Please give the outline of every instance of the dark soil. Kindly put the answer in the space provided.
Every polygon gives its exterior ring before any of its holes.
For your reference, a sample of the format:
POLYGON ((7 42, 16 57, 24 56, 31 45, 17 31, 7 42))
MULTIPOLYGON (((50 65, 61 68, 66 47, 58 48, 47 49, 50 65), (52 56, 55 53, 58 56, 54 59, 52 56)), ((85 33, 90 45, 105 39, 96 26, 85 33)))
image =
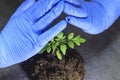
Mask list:
POLYGON ((45 53, 40 55, 38 54, 30 59, 23 63, 22 64, 23 69, 27 72, 28 76, 33 80, 83 80, 85 72, 83 60, 81 56, 74 50, 68 50, 70 51, 66 53, 68 54, 60 61, 56 58, 57 57, 50 54, 45 53))

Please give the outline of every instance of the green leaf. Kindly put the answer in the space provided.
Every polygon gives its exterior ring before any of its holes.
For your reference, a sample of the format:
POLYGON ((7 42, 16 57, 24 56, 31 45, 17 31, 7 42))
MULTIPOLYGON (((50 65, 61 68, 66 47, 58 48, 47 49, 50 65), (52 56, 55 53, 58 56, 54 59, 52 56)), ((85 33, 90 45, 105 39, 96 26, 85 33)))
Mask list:
POLYGON ((77 40, 73 42, 78 46, 80 46, 80 42, 81 41, 77 40))
POLYGON ((51 42, 47 43, 46 47, 50 47, 51 46, 51 42))
POLYGON ((86 42, 86 39, 82 38, 81 38, 78 40, 82 43, 86 42))
POLYGON ((55 41, 60 41, 60 39, 59 38, 55 38, 55 41))
POLYGON ((63 36, 64 35, 63 32, 60 32, 57 36, 57 38, 61 39, 63 36))
POLYGON ((66 55, 67 46, 65 44, 61 44, 60 47, 60 49, 64 56, 65 55, 66 55))
POLYGON ((58 46, 54 43, 53 42, 52 47, 53 51, 55 51, 57 47, 58 46))
POLYGON ((68 36, 68 40, 72 39, 74 37, 74 33, 70 33, 68 36))
POLYGON ((38 53, 40 54, 44 53, 46 51, 46 47, 45 47, 38 53))
POLYGON ((66 37, 67 36, 63 36, 62 39, 64 40, 66 37))
POLYGON ((56 41, 56 46, 59 46, 60 45, 59 40, 57 43, 56 41))
POLYGON ((68 41, 68 46, 73 49, 74 47, 74 43, 72 41, 68 41))
POLYGON ((74 41, 75 41, 80 39, 80 35, 77 36, 72 39, 74 41))
POLYGON ((56 54, 58 59, 61 60, 62 60, 62 56, 59 50, 60 49, 57 49, 56 54))
POLYGON ((50 41, 53 42, 54 42, 54 38, 50 41))
POLYGON ((47 49, 47 53, 50 53, 51 51, 51 47, 48 46, 47 49))

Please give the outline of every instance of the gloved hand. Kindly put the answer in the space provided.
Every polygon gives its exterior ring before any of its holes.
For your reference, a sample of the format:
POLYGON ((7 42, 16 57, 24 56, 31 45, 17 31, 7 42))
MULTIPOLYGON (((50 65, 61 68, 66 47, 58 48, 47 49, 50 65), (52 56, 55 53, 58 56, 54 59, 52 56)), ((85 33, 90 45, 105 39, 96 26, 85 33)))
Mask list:
POLYGON ((64 6, 64 2, 59 0, 38 0, 37 2, 34 0, 25 0, 23 4, 19 7, 10 19, 9 21, 3 30, 1 31, 0 36, 0 67, 6 67, 20 62, 24 61, 33 56, 41 50, 48 42, 66 27, 66 21, 61 21, 53 27, 48 30, 47 29, 47 28, 53 20, 54 20, 62 13, 64 6))
POLYGON ((119 17, 120 13, 120 0, 92 0, 88 2, 87 2, 84 0, 65 0, 65 5, 64 12, 69 15, 66 18, 67 22, 80 28, 85 32, 89 33, 90 34, 96 34, 100 33, 109 28, 118 17, 119 17))

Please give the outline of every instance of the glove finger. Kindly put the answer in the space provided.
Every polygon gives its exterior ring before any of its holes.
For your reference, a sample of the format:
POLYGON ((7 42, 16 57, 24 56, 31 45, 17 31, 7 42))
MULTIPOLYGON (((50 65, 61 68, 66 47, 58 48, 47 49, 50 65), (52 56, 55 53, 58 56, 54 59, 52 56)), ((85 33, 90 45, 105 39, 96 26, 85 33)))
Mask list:
POLYGON ((63 0, 66 2, 77 6, 81 6, 81 0, 63 0))
POLYGON ((76 18, 76 17, 71 16, 67 16, 66 19, 67 22, 77 27, 83 29, 81 30, 85 30, 84 31, 89 29, 91 24, 89 23, 87 19, 76 18))
POLYGON ((43 33, 43 34, 39 36, 39 44, 37 45, 42 46, 44 46, 52 39, 59 33, 66 28, 67 24, 65 20, 63 20, 61 21, 53 27, 47 31, 43 33))
POLYGON ((72 5, 68 3, 65 3, 64 12, 69 15, 77 17, 87 17, 87 12, 85 8, 83 7, 79 8, 81 7, 77 7, 72 5))
POLYGON ((44 15, 46 14, 44 13, 46 13, 57 3, 59 3, 57 2, 61 0, 39 0, 25 12, 28 16, 30 19, 31 21, 32 19, 33 24, 35 22, 44 15))
POLYGON ((85 32, 91 34, 97 34, 103 32, 104 29, 102 27, 98 27, 92 24, 92 23, 89 18, 84 19, 72 17, 73 16, 67 16, 66 19, 67 22, 79 28, 80 28, 85 32))
POLYGON ((26 10, 35 3, 36 0, 25 0, 20 6, 19 8, 18 6, 18 8, 14 14, 13 17, 16 16, 17 16, 26 10))
POLYGON ((36 23, 35 24, 34 28, 36 28, 34 29, 39 31, 40 30, 45 30, 48 26, 51 22, 52 24, 52 21, 56 19, 62 12, 64 7, 64 2, 62 1, 56 5, 53 9, 51 9, 49 13, 48 13, 41 19, 36 23), (49 19, 48 20, 48 18, 49 18, 49 19))

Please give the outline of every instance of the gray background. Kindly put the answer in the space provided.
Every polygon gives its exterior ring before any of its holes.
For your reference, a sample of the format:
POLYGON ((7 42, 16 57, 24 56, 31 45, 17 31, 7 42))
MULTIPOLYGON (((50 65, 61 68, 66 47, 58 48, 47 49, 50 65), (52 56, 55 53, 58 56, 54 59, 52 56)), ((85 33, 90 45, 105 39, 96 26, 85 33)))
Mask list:
MULTIPOLYGON (((90 35, 83 32, 79 29, 73 26, 68 24, 68 27, 63 31, 67 34, 70 32, 75 32, 75 34, 79 34, 83 37, 87 39, 87 41, 86 43, 81 45, 80 47, 76 47, 76 50, 82 55, 85 62, 85 66, 86 72, 85 80, 120 80, 120 45, 120 17, 108 30, 98 35, 90 35)), ((0 0, 0 31, 4 27, 10 17, 19 5, 23 0, 0 0)), ((18 64, 4 69, 0 69, 0 80, 30 80, 28 79, 26 74, 21 68, 20 64, 18 64)), ((58 20, 58 21, 64 17, 66 15, 62 14, 58 20)))

